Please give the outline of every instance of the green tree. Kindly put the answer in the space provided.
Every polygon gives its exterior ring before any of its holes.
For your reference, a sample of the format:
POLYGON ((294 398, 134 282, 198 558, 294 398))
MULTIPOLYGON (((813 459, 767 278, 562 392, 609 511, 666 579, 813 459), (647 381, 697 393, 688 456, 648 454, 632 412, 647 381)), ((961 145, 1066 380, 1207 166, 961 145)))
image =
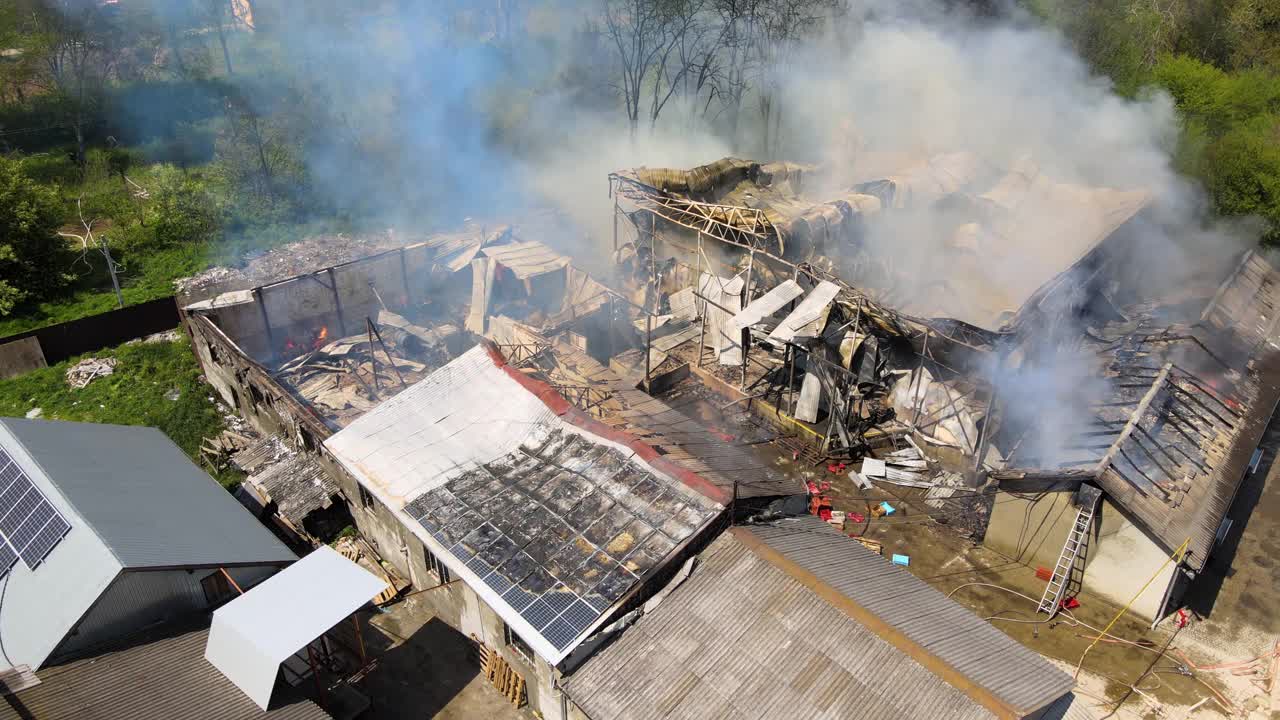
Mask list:
POLYGON ((1207 184, 1219 212, 1230 215, 1256 215, 1267 220, 1270 227, 1263 240, 1273 244, 1280 242, 1280 117, 1273 115, 1261 115, 1234 127, 1207 148, 1207 184))
POLYGON ((162 244, 173 244, 185 242, 195 242, 209 239, 219 231, 219 218, 216 204, 204 187, 189 175, 171 165, 166 165, 153 170, 150 192, 156 240, 162 244))
POLYGON ((21 161, 0 155, 0 316, 9 314, 22 302, 44 299, 66 287, 72 278, 67 271, 70 261, 70 253, 65 241, 55 233, 63 212, 55 190, 38 185, 25 172, 21 161))

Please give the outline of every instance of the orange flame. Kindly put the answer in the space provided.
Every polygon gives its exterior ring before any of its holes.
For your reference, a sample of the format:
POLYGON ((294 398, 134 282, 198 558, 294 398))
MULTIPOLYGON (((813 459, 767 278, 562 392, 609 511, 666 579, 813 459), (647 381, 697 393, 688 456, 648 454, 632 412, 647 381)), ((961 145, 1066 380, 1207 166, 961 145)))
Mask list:
POLYGON ((328 330, 327 326, 322 326, 312 341, 312 348, 317 349, 323 346, 328 335, 328 330))

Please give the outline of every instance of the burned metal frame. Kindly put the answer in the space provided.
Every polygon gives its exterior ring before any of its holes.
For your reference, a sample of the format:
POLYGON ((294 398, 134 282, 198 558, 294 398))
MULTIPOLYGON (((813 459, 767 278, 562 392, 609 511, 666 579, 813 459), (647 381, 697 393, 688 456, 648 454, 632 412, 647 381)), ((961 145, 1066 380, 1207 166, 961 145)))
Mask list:
POLYGON ((687 229, 737 244, 743 244, 755 249, 766 250, 775 244, 781 254, 784 246, 784 240, 781 233, 761 210, 739 206, 701 202, 668 193, 617 173, 609 173, 610 197, 615 197, 615 220, 617 209, 616 196, 625 197, 636 205, 687 229))

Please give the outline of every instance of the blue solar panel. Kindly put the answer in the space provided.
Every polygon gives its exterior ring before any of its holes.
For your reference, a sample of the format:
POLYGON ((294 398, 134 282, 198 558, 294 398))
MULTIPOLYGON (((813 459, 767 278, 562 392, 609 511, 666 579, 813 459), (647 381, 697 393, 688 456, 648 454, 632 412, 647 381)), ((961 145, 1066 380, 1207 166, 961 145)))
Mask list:
POLYGON ((484 578, 484 582, 497 593, 500 595, 504 593, 512 587, 512 583, 506 578, 496 571, 484 578))
POLYGON ((16 502, 32 488, 29 480, 23 475, 10 484, 3 492, 0 492, 0 517, 9 512, 14 506, 16 502))
POLYGON ((481 558, 477 556, 466 562, 466 567, 478 576, 482 578, 494 569, 481 558))
POLYGON ((554 610, 543 600, 539 600, 529 607, 520 613, 535 629, 540 630, 551 622, 556 616, 558 612, 554 610))
POLYGON ((584 629, 592 623, 595 619, 599 617, 599 613, 584 602, 580 600, 572 605, 563 613, 561 617, 574 625, 584 629))
MULTIPOLYGON (((0 492, 6 490, 12 482, 22 476, 22 470, 15 463, 0 464, 3 469, 0 472, 0 492)), ((5 460, 8 460, 7 455, 5 460)))
POLYGON ((586 628, 575 626, 561 616, 540 632, 557 650, 562 650, 569 646, 572 642, 586 628))
POLYGON ((530 594, 521 589, 519 586, 514 586, 502 595, 502 599, 518 612, 522 611, 527 607, 532 604, 535 598, 530 594))
POLYGON ((32 486, 28 485, 27 491, 19 497, 10 505, 0 506, 0 530, 15 548, 20 548, 29 540, 29 536, 24 537, 18 534, 19 529, 24 521, 45 502, 43 496, 32 486))
POLYGON ((11 461, 7 454, 0 450, 0 460, 4 461, 0 474, 0 530, 5 542, 0 552, 0 573, 10 571, 19 556, 29 568, 34 570, 70 530, 70 525, 25 474, 19 466, 11 461))
POLYGON ((20 553, 25 564, 33 569, 46 558, 52 550, 71 529, 71 525, 59 516, 54 516, 20 553))
POLYGON ((572 605, 577 597, 563 585, 559 585, 552 591, 544 595, 542 599, 549 605, 554 612, 558 614, 572 605))

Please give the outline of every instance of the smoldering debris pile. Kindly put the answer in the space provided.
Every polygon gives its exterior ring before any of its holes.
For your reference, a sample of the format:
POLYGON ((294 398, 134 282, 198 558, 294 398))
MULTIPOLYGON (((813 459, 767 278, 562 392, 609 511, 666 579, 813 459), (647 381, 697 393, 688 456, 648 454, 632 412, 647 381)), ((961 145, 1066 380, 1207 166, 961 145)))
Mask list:
POLYGON ((213 267, 193 276, 175 281, 175 291, 188 303, 232 290, 251 288, 282 278, 300 275, 408 244, 420 238, 388 231, 364 235, 318 235, 250 257, 239 267, 213 267))
POLYGON ((337 339, 282 364, 275 374, 290 385, 309 403, 339 425, 343 425, 447 363, 453 356, 449 349, 450 344, 461 338, 459 328, 448 323, 430 329, 421 327, 394 313, 381 311, 376 322, 367 325, 364 333, 337 339))

